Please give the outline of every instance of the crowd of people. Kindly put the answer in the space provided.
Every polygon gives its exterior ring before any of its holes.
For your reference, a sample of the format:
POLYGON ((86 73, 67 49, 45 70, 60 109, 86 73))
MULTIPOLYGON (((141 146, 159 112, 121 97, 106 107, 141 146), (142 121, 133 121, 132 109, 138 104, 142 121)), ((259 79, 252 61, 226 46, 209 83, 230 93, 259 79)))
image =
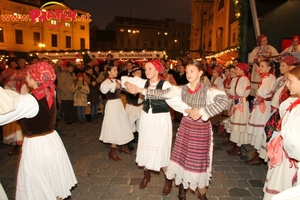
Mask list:
POLYGON ((293 45, 280 53, 268 43, 266 35, 261 35, 257 37, 258 46, 249 54, 248 63, 242 62, 236 57, 228 67, 218 63, 217 58, 203 58, 199 61, 178 57, 175 64, 165 59, 154 59, 140 62, 129 60, 122 64, 109 53, 105 62, 99 63, 95 58, 84 66, 71 61, 64 64, 60 59, 55 64, 46 58, 40 59, 33 56, 29 64, 22 58, 10 57, 6 67, 1 73, 2 84, 0 102, 0 125, 3 125, 3 142, 10 145, 8 152, 11 155, 19 153, 22 146, 22 153, 18 173, 16 199, 63 199, 70 195, 70 189, 78 183, 67 154, 59 136, 55 130, 57 123, 62 120, 69 125, 85 126, 87 122, 100 125, 97 117, 100 112, 104 115, 99 140, 112 145, 107 157, 117 162, 122 161, 116 152, 130 154, 134 149, 132 143, 137 142, 136 163, 144 169, 144 176, 140 184, 140 189, 145 189, 150 180, 152 171, 162 171, 165 176, 165 184, 161 195, 167 196, 171 192, 173 180, 179 186, 178 199, 182 200, 186 199, 186 188, 196 191, 198 199, 207 200, 206 190, 211 178, 214 133, 218 132, 229 139, 222 144, 233 147, 226 152, 230 156, 241 156, 243 145, 252 145, 254 150, 244 164, 251 165, 260 165, 268 162, 268 171, 264 188, 264 199, 292 199, 300 193, 294 188, 300 185, 298 180, 299 170, 300 150, 298 129, 299 125, 300 69, 299 60, 290 53, 299 51, 299 36, 293 36, 293 45), (172 121, 181 123, 172 149, 172 121), (279 64, 279 72, 275 66, 279 64))

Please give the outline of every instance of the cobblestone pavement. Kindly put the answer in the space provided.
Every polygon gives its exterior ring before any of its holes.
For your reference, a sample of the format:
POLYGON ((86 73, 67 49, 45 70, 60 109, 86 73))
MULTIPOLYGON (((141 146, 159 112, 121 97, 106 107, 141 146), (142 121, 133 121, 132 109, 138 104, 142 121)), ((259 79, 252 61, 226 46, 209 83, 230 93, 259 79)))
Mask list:
MULTIPOLYGON (((135 160, 135 151, 130 155, 117 153, 122 160, 119 162, 115 162, 108 158, 108 153, 110 149, 110 145, 98 141, 101 126, 101 122, 97 124, 88 123, 84 126, 77 126, 76 124, 68 125, 63 122, 60 122, 57 129, 64 143, 67 150, 75 172, 78 182, 77 186, 72 191, 72 196, 67 199, 82 200, 119 200, 177 200, 178 188, 173 185, 170 196, 164 197, 161 195, 164 184, 164 178, 163 173, 152 174, 152 178, 147 187, 143 190, 139 190, 139 184, 143 176, 143 170, 137 167, 135 160)), ((222 143, 225 139, 215 133, 214 138, 213 176, 207 193, 209 200, 257 200, 262 199, 263 191, 262 189, 267 169, 267 165, 257 166, 247 166, 243 160, 247 159, 247 153, 244 148, 243 156, 230 156, 225 152, 232 147, 226 147, 222 143)), ((9 198, 14 200, 15 191, 18 156, 7 156, 8 145, 0 144, 0 180, 9 198)), ((187 191, 187 200, 198 199, 193 192, 187 191)), ((174 137, 179 124, 174 122, 174 137)), ((250 146, 246 148, 250 151, 250 146)))

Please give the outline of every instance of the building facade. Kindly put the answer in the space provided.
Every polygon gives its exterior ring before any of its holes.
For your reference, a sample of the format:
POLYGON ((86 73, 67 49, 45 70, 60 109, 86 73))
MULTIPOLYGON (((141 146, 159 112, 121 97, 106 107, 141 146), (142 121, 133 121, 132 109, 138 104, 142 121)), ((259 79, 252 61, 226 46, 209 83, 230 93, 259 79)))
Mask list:
POLYGON ((49 4, 42 4, 40 0, 22 0, 17 1, 7 0, 0 0, 0 50, 23 52, 57 51, 84 50, 90 48, 89 33, 89 27, 90 17, 88 13, 78 10, 73 10, 64 3, 62 2, 56 2, 49 4))
POLYGON ((155 20, 116 16, 109 24, 106 28, 107 31, 115 31, 115 43, 116 44, 112 45, 110 40, 110 46, 103 44, 94 50, 109 51, 113 50, 120 51, 140 51, 140 52, 144 50, 149 51, 166 51, 166 57, 174 59, 177 57, 182 56, 183 57, 187 51, 189 51, 190 44, 189 40, 190 32, 190 24, 178 22, 174 19, 155 20))
MULTIPOLYGON (((193 58, 198 58, 202 56, 212 55, 238 45, 238 33, 239 35, 238 23, 236 15, 234 2, 231 0, 192 0, 192 5, 191 9, 192 13, 191 40, 191 50, 193 58)), ((227 52, 224 59, 227 60, 236 57, 237 55, 236 51, 232 52, 227 52)))

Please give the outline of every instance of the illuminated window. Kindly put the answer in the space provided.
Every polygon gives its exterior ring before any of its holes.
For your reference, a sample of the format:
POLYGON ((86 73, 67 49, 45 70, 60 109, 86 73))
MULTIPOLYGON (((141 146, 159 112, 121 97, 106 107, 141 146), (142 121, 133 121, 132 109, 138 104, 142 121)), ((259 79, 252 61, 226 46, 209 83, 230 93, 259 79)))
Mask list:
POLYGON ((158 32, 158 35, 160 35, 160 32, 158 32))
POLYGON ((120 29, 120 32, 124 32, 124 29, 120 29))
POLYGON ((164 35, 168 35, 168 32, 165 32, 164 35))
POLYGON ((71 27, 71 24, 69 22, 65 22, 65 27, 71 27))
POLYGON ((56 20, 52 20, 49 22, 53 25, 56 25, 57 23, 57 21, 56 20))
POLYGON ((139 33, 139 30, 136 30, 136 33, 139 33))

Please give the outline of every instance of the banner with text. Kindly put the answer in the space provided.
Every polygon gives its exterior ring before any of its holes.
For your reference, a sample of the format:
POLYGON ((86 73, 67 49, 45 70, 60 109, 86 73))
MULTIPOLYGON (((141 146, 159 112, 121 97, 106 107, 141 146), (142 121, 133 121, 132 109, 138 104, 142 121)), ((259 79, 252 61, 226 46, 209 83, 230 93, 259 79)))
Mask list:
POLYGON ((132 52, 134 53, 129 52, 125 52, 119 53, 121 52, 115 53, 117 52, 111 53, 105 52, 101 53, 95 52, 91 52, 87 54, 93 59, 93 58, 98 59, 106 59, 108 54, 110 54, 112 55, 114 59, 147 59, 162 58, 163 56, 163 52, 132 52))

